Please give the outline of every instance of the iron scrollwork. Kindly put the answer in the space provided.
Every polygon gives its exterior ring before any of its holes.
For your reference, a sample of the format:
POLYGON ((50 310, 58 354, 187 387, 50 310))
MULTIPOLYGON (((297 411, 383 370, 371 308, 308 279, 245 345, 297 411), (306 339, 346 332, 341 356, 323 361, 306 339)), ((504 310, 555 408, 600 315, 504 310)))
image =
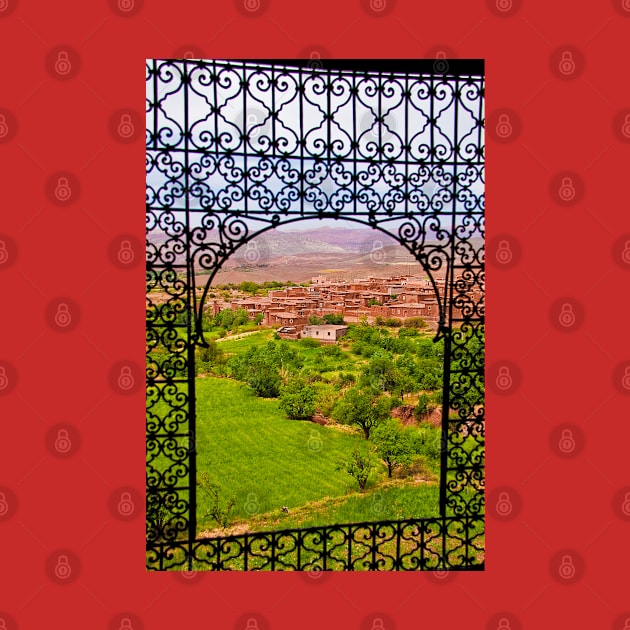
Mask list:
POLYGON ((296 61, 150 60, 147 64, 146 194, 147 266, 147 566, 151 569, 398 570, 483 568, 484 466, 483 342, 484 326, 484 93, 483 62, 460 60, 438 66, 430 61, 332 61, 315 66, 296 61), (440 512, 435 518, 340 525, 209 539, 199 538, 196 528, 195 404, 194 347, 205 344, 200 322, 208 290, 219 268, 238 249, 269 229, 296 221, 326 218, 352 220, 386 233, 417 258, 433 282, 440 314, 437 336, 445 341, 440 512), (198 270, 208 271, 206 286, 196 287, 198 270), (434 281, 438 270, 447 279, 443 287, 434 281))

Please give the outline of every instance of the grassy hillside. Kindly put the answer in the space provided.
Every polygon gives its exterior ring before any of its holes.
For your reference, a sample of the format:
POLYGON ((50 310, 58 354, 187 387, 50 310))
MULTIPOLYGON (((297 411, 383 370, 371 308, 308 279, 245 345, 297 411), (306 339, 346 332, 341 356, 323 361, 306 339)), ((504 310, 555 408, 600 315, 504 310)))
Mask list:
MULTIPOLYGON (((230 525, 247 524, 252 530, 431 515, 437 514, 437 485, 419 482, 419 475, 409 477, 406 481, 395 479, 385 485, 385 466, 377 471, 365 494, 358 493, 356 483, 348 474, 336 469, 336 464, 364 440, 359 431, 320 426, 311 422, 288 420, 279 408, 277 400, 259 398, 245 385, 232 379, 197 378, 198 417, 197 462, 199 478, 205 470, 210 481, 218 486, 220 503, 224 505, 231 496, 235 499, 230 525), (281 512, 283 506, 289 507, 289 514, 281 512)), ((199 507, 198 514, 200 531, 217 528, 217 523, 207 513, 212 502, 211 496, 200 488, 198 495, 199 507)))

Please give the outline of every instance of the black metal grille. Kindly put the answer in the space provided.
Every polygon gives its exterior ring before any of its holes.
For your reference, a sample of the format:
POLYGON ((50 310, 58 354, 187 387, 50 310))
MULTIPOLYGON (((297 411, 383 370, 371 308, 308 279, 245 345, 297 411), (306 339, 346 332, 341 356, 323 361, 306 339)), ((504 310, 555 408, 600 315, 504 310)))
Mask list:
POLYGON ((483 568, 484 458, 483 349, 471 353, 469 339, 484 340, 484 100, 483 61, 342 61, 336 62, 153 60, 147 63, 146 205, 147 237, 147 566, 151 569, 284 569, 392 570, 483 568), (206 345, 200 322, 208 289, 221 265, 240 247, 271 228, 296 221, 326 218, 356 221, 392 236, 420 262, 433 282, 440 314, 437 335, 445 344, 440 510, 436 518, 342 525, 199 540, 196 522, 195 393, 195 345, 206 345), (206 286, 195 287, 195 271, 208 270, 206 286), (160 304, 152 300, 151 289, 159 289, 169 297, 160 304), (447 278, 443 288, 434 281, 438 271, 447 278))

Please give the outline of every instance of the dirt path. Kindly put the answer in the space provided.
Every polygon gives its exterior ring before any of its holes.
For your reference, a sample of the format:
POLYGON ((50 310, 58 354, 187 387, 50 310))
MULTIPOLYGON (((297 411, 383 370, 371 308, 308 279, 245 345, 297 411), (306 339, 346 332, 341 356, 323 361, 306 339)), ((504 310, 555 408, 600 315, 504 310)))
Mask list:
POLYGON ((261 332, 260 330, 254 330, 256 331, 251 331, 234 335, 229 335, 222 338, 219 338, 214 341, 217 343, 224 341, 239 339, 243 338, 247 336, 255 334, 261 332))

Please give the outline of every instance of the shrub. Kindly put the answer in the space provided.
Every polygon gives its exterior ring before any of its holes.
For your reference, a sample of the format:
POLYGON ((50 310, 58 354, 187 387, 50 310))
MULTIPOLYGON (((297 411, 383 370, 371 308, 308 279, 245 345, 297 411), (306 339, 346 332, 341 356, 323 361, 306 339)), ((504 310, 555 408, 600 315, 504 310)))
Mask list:
POLYGON ((365 490, 369 477, 374 467, 374 461, 371 452, 364 446, 360 448, 355 446, 349 458, 339 463, 336 469, 345 471, 357 481, 361 493, 365 490))
POLYGON ((302 379, 298 378, 290 379, 287 384, 281 387, 280 394, 280 401, 279 405, 290 419, 303 419, 310 418, 315 412, 315 403, 316 395, 315 390, 302 379))

